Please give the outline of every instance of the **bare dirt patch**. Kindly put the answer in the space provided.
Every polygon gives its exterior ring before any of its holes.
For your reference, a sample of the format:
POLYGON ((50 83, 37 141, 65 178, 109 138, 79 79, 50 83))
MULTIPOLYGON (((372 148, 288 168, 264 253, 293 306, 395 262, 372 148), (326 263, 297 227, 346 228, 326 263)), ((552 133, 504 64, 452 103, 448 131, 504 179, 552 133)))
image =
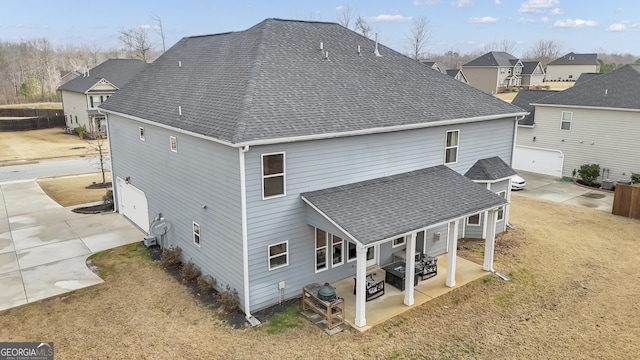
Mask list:
POLYGON ((226 324, 216 308, 210 308, 198 301, 189 289, 161 269, 135 246, 106 252, 94 260, 106 283, 66 295, 0 312, 0 338, 4 341, 54 341, 58 357, 66 359, 100 358, 123 359, 142 358, 165 359, 188 358, 235 359, 347 358, 356 359, 621 359, 634 358, 639 348, 640 325, 640 284, 636 281, 640 268, 638 253, 640 221, 614 216, 601 211, 542 201, 514 193, 510 221, 516 227, 497 239, 495 269, 512 277, 510 282, 505 282, 492 275, 466 285, 392 319, 364 333, 349 330, 330 337, 306 320, 278 334, 269 334, 267 326, 237 330, 226 324))
MULTIPOLYGON (((39 179, 37 181, 39 185, 48 196, 61 205, 66 207, 76 205, 85 204, 93 202, 101 201, 108 188, 89 188, 95 183, 102 183, 102 172, 93 173, 78 175, 54 177, 39 179)), ((111 182, 111 173, 106 171, 105 176, 107 182, 111 182)))
MULTIPOLYGON (((69 157, 93 157, 97 155, 96 151, 92 149, 88 142, 80 139, 77 135, 66 134, 61 128, 52 128, 15 132, 0 132, 0 166, 5 165, 10 165, 43 159, 47 159, 69 157)), ((105 146, 109 145, 105 142, 105 146)))

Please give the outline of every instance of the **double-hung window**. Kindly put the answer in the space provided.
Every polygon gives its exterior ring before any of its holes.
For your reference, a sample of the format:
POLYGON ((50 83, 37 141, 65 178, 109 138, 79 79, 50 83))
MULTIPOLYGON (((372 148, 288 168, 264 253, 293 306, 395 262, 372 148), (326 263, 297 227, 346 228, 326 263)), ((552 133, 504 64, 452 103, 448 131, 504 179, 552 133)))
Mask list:
POLYGON ((348 241, 347 240, 348 246, 348 251, 347 260, 348 262, 355 261, 357 256, 355 243, 348 241))
POLYGON ((328 269, 327 256, 327 235, 326 231, 316 228, 316 237, 315 241, 316 245, 316 257, 315 262, 316 268, 316 272, 319 272, 328 269))
POLYGON ((178 151, 177 144, 177 138, 174 136, 170 136, 170 149, 172 152, 176 152, 178 151))
POLYGON ((288 264, 288 240, 283 242, 279 243, 269 246, 268 253, 268 267, 269 271, 289 265, 288 264))
MULTIPOLYGON (((503 206, 498 209, 498 210, 496 218, 496 221, 499 221, 504 220, 504 215, 505 207, 503 206)), ((504 190, 497 193, 500 197, 505 198, 506 198, 506 191, 504 190)))
POLYGON ((193 227, 193 237, 194 243, 195 245, 200 246, 200 241, 201 237, 200 230, 200 226, 198 223, 194 222, 192 223, 193 227))
POLYGON ((262 175, 263 195, 263 199, 281 196, 285 195, 285 153, 277 153, 273 154, 262 154, 262 175))
POLYGON ((572 117, 573 113, 568 111, 564 111, 562 112, 561 125, 561 129, 564 130, 569 130, 571 129, 572 117))
POLYGON ((452 130, 446 132, 445 149, 445 164, 456 163, 458 160, 459 135, 459 130, 452 130))
POLYGON ((143 141, 145 140, 145 136, 144 127, 139 127, 139 139, 143 141))
POLYGON ((332 242, 332 267, 344 264, 344 243, 343 239, 337 236, 333 235, 331 236, 332 242))

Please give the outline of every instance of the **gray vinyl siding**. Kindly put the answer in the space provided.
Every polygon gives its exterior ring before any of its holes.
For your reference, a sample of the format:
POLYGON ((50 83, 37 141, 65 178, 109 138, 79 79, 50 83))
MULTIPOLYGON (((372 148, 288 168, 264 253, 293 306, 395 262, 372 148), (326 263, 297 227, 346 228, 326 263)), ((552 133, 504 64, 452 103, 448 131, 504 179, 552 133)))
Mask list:
POLYGON ((168 244, 181 247, 183 261, 192 260, 203 272, 216 278, 220 286, 229 285, 237 290, 242 304, 243 296, 241 214, 238 150, 209 141, 109 114, 108 122, 111 156, 113 163, 113 177, 130 178, 130 182, 146 194, 150 220, 160 214, 174 226, 167 235, 168 244), (199 223, 201 230, 200 248, 193 243, 192 221, 199 223), (169 136, 176 136, 178 145, 178 153, 170 151, 169 136), (139 140, 139 125, 145 128, 145 141, 139 140))
MULTIPOLYGON (((448 165, 454 170, 464 174, 478 159, 498 156, 510 164, 513 145, 513 131, 515 124, 513 118, 490 121, 380 134, 262 146, 254 146, 245 154, 251 305, 252 311, 271 305, 278 300, 278 281, 286 281, 285 298, 299 296, 301 288, 308 283, 340 280, 355 273, 354 263, 345 263, 337 268, 315 273, 314 261, 315 247, 313 227, 308 224, 307 206, 300 198, 301 193, 443 164, 446 130, 461 130, 457 163, 448 165), (284 152, 286 161, 286 196, 262 200, 261 154, 284 152), (269 272, 267 246, 289 240, 289 265, 269 272)), ((428 245, 429 255, 438 255, 446 252, 446 225, 439 242, 428 245)), ((380 264, 389 261, 392 252, 400 249, 382 246, 380 250, 380 264)), ((426 235, 433 239, 433 233, 426 235)))
POLYGON ((483 238, 484 211, 483 213, 480 213, 480 221, 479 225, 470 225, 466 224, 467 219, 466 218, 464 219, 465 225, 465 230, 464 237, 467 238, 475 238, 479 239, 483 238))
POLYGON ((640 131, 640 111, 605 110, 581 108, 536 106, 535 119, 535 127, 531 129, 518 128, 517 145, 559 150, 565 155, 562 176, 571 177, 574 169, 579 169, 580 165, 594 163, 599 164, 601 168, 609 169, 607 177, 614 180, 621 179, 629 179, 631 172, 640 172, 640 165, 635 154, 640 154, 640 142, 637 138, 640 131), (573 117, 570 130, 560 130, 562 111, 569 111, 573 113, 573 117))
MULTIPOLYGON (((490 190, 496 193, 503 191, 505 191, 505 199, 509 194, 510 180, 508 179, 502 181, 490 184, 490 190)), ((505 206, 504 215, 504 219, 496 222, 496 233, 504 232, 506 228, 506 224, 508 220, 508 211, 505 206)), ((484 221, 480 223, 484 226, 484 221)))

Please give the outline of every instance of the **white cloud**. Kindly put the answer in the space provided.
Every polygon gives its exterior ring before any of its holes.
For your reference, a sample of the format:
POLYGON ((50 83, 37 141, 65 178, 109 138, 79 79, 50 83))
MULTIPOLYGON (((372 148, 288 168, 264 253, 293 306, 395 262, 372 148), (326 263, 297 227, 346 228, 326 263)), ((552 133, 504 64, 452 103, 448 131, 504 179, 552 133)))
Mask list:
POLYGON ((494 0, 494 3, 497 5, 501 5, 502 3, 502 1, 500 0, 494 0))
POLYGON ((554 23, 553 27, 566 28, 577 28, 590 27, 594 27, 598 25, 598 23, 592 20, 572 19, 567 19, 563 20, 559 20, 554 23))
POLYGON ((426 6, 435 5, 441 2, 439 1, 441 0, 427 0, 423 1, 415 0, 413 1, 413 5, 418 6, 426 6))
POLYGON ((16 24, 15 27, 20 28, 41 29, 48 29, 49 27, 49 25, 41 24, 28 24, 18 23, 20 24, 16 24))
POLYGON ((546 12, 551 8, 555 6, 559 3, 559 0, 529 0, 526 2, 521 4, 520 9, 519 7, 518 12, 531 13, 542 13, 546 12))
POLYGON ((552 15, 557 15, 564 14, 564 10, 563 10, 559 8, 555 8, 548 13, 552 15))
POLYGON ((613 11, 618 12, 624 12, 624 8, 617 8, 613 11))
POLYGON ((336 7, 336 11, 342 11, 346 9, 346 6, 344 5, 340 5, 336 7))
POLYGON ((484 16, 486 17, 473 17, 468 19, 467 22, 472 23, 493 23, 498 21, 499 19, 494 17, 488 16, 484 16))
POLYGON ((640 31, 640 23, 638 22, 635 23, 627 20, 626 20, 619 23, 615 23, 610 25, 606 30, 607 31, 617 32, 628 31, 640 31))
POLYGON ((543 23, 548 22, 549 18, 547 17, 542 17, 538 18, 521 18, 517 21, 520 23, 543 23))
POLYGON ((473 0, 458 0, 460 1, 451 2, 451 6, 455 7, 456 8, 461 8, 472 4, 473 2, 473 0))
POLYGON ((396 15, 382 14, 377 16, 371 17, 367 19, 372 22, 407 22, 412 21, 413 17, 409 16, 410 17, 406 17, 401 15, 396 15))

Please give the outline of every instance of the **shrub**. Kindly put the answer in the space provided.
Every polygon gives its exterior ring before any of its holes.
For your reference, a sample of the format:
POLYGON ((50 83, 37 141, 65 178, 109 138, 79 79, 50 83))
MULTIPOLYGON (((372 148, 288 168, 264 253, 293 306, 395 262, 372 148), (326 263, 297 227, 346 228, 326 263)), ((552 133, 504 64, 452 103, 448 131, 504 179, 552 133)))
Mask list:
POLYGON ((214 291, 215 285, 216 287, 217 283, 216 279, 209 275, 200 275, 197 279, 197 283, 200 290, 202 294, 210 294, 214 291))
POLYGON ((632 171, 631 178, 632 184, 639 184, 640 182, 640 173, 633 173, 632 171))
POLYGON ((174 247, 172 248, 164 249, 161 256, 160 261, 161 265, 166 268, 172 268, 176 267, 180 264, 180 260, 181 250, 179 247, 174 247))
POLYGON ((510 90, 513 92, 519 92, 520 89, 516 87, 514 87, 510 90))
POLYGON ((180 271, 181 275, 182 278, 184 282, 190 282, 196 280, 201 274, 201 272, 199 268, 190 260, 188 262, 184 264, 180 271))
POLYGON ((231 289, 229 285, 227 285, 225 290, 221 290, 218 294, 218 303, 222 309, 224 311, 228 313, 234 312, 239 310, 239 299, 237 291, 235 289, 231 289))
POLYGON ((108 189, 102 199, 103 200, 103 204, 106 205, 113 207, 113 191, 108 189))
POLYGON ((578 173, 581 179, 585 185, 591 186, 595 185, 595 181, 600 174, 600 166, 597 164, 585 164, 580 166, 578 173))
POLYGON ((79 138, 83 139, 86 131, 87 130, 83 127, 79 127, 81 126, 74 128, 74 131, 78 134, 79 138))

